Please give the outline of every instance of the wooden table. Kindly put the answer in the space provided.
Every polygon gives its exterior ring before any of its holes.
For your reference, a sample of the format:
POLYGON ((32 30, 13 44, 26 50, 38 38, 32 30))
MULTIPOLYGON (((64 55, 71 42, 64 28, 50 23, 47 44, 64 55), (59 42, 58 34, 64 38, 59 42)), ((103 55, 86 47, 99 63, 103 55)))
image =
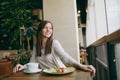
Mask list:
POLYGON ((58 76, 54 75, 49 75, 42 72, 36 73, 28 74, 21 72, 15 73, 2 78, 0 79, 5 80, 92 80, 89 72, 79 71, 81 70, 76 70, 75 72, 67 74, 61 75, 56 75, 58 76))

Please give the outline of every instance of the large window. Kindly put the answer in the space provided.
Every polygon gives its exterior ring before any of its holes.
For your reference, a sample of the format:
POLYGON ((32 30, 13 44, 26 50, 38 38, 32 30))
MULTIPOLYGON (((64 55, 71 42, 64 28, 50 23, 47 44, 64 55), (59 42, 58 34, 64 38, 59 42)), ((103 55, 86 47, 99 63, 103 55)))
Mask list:
POLYGON ((107 19, 108 25, 108 32, 110 33, 114 32, 119 29, 120 29, 120 0, 105 0, 106 8, 107 19))

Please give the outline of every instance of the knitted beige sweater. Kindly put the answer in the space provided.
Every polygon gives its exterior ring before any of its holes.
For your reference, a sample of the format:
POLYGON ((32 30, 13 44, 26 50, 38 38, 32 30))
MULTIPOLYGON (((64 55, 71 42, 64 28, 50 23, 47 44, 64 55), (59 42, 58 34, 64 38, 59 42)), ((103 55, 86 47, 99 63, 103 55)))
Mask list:
POLYGON ((35 57, 36 51, 35 46, 33 49, 32 58, 31 56, 30 62, 38 62, 41 69, 50 68, 54 66, 61 67, 65 68, 67 66, 65 65, 73 66, 73 65, 76 61, 70 56, 66 53, 61 45, 58 40, 54 39, 52 45, 52 50, 51 54, 45 55, 44 52, 45 52, 44 49, 41 51, 42 53, 41 57, 35 57))

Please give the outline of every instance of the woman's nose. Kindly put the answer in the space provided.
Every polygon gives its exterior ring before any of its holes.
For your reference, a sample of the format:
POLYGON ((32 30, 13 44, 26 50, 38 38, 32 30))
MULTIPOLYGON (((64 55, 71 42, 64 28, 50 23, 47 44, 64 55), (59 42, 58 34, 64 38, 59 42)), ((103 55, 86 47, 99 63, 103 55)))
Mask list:
POLYGON ((49 28, 47 28, 47 31, 49 31, 49 28))

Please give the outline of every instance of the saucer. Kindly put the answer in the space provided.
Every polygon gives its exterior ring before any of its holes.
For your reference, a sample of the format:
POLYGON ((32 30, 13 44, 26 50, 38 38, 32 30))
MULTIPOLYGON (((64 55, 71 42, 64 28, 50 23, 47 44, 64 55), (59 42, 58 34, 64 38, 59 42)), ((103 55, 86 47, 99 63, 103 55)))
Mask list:
POLYGON ((37 73, 42 71, 42 69, 39 69, 31 71, 27 70, 24 70, 24 73, 37 73))

